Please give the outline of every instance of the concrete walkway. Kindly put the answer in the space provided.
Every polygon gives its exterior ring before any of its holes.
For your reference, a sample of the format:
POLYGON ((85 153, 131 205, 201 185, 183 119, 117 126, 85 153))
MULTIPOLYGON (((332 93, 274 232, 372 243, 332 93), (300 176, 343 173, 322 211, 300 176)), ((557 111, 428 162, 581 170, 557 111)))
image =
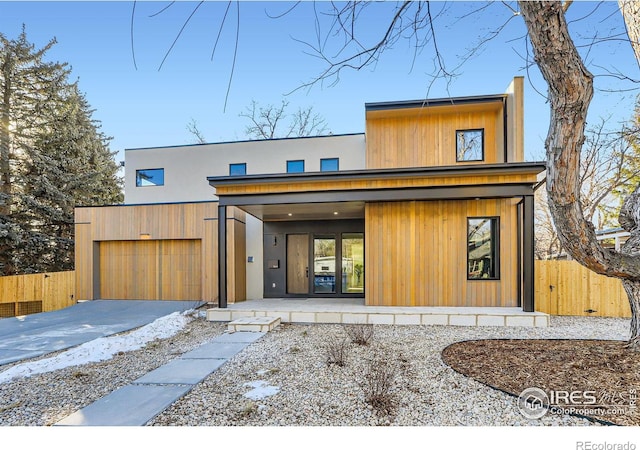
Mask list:
POLYGON ((265 334, 256 332, 237 332, 224 334, 177 358, 137 379, 129 385, 122 387, 60 421, 55 426, 143 426, 188 392, 197 384, 238 353, 265 334))

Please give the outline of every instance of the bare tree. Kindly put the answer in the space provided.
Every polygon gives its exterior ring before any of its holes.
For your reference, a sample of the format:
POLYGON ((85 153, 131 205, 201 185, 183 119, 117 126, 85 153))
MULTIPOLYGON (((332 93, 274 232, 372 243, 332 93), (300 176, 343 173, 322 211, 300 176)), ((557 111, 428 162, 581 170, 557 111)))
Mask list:
MULTIPOLYGON (((640 166, 636 162, 639 156, 637 147, 633 146, 626 125, 616 131, 608 131, 607 120, 602 119, 599 123, 587 130, 580 160, 580 200, 583 209, 585 220, 590 221, 598 230, 607 227, 618 227, 618 217, 622 204, 620 193, 628 191, 628 185, 640 179, 640 166)), ((548 203, 547 195, 544 190, 537 190, 536 195, 536 245, 535 254, 538 259, 547 259, 557 257, 562 251, 548 203)))
POLYGON ((261 107, 254 99, 249 106, 239 116, 248 119, 249 123, 245 128, 245 133, 248 137, 256 139, 266 139, 294 137, 316 136, 327 132, 327 126, 326 122, 319 114, 315 113, 312 106, 305 108, 300 107, 293 113, 287 113, 289 102, 284 100, 277 106, 270 104, 265 107, 261 107))
POLYGON ((196 120, 192 118, 190 122, 186 125, 187 130, 192 136, 195 144, 204 144, 207 142, 203 134, 199 128, 198 124, 196 120))
POLYGON ((622 227, 633 233, 620 253, 604 248, 597 240, 593 224, 586 219, 580 199, 580 154, 585 138, 584 134, 587 114, 593 94, 593 76, 587 69, 569 33, 565 15, 566 10, 560 2, 531 2, 523 1, 518 4, 528 30, 535 60, 549 87, 548 91, 551 113, 550 127, 545 143, 547 158, 547 192, 550 208, 561 244, 573 258, 595 272, 622 279, 629 298, 632 313, 630 347, 640 350, 640 260, 636 253, 640 250, 640 234, 635 231, 640 223, 640 194, 637 189, 624 203, 619 219, 622 227))
MULTIPOLYGON (((581 198, 581 151, 583 147, 587 114, 593 95, 593 76, 587 68, 570 34, 565 14, 572 1, 519 1, 517 10, 502 2, 513 13, 508 20, 521 16, 524 20, 528 33, 528 45, 532 46, 533 60, 541 72, 548 86, 548 99, 551 114, 550 125, 545 143, 547 162, 547 193, 550 209, 561 245, 574 259, 595 272, 622 279, 630 302, 632 314, 629 347, 640 351, 640 189, 636 189, 624 202, 619 219, 621 226, 633 233, 620 253, 606 248, 597 241, 593 223, 586 217, 581 198)), ((434 22, 442 10, 434 11, 431 3, 406 1, 392 5, 387 26, 381 30, 379 38, 369 45, 358 37, 358 25, 363 19, 368 2, 352 2, 338 6, 332 4, 333 11, 330 29, 326 36, 318 32, 316 43, 305 43, 313 54, 326 61, 327 69, 307 85, 330 79, 337 83, 341 71, 347 69, 360 69, 374 64, 385 51, 402 39, 410 39, 418 52, 429 46, 433 54, 434 70, 433 77, 452 78, 456 73, 445 64, 445 59, 439 48, 434 22), (338 35, 343 39, 337 50, 327 46, 328 35, 338 35)), ((636 2, 621 2, 628 33, 636 54, 640 58, 640 9, 636 2)), ((482 37, 478 45, 494 38, 501 30, 495 30, 482 37)))

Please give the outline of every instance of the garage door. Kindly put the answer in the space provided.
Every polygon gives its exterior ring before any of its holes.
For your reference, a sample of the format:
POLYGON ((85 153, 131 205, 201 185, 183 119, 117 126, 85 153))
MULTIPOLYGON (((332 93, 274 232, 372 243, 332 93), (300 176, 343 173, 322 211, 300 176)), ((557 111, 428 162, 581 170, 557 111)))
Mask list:
POLYGON ((201 271, 201 240, 145 240, 143 241, 116 241, 100 242, 99 254, 100 258, 99 272, 100 276, 100 298, 107 299, 152 300, 202 300, 201 271))

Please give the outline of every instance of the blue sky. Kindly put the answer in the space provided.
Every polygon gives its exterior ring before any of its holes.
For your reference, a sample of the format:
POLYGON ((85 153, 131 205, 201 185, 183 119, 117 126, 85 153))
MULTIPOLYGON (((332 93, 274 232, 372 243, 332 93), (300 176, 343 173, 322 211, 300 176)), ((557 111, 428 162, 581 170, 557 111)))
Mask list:
MULTIPOLYGON (((231 7, 213 62, 210 57, 227 2, 205 2, 194 15, 159 71, 164 56, 197 3, 177 2, 161 14, 151 17, 171 2, 137 2, 132 35, 131 30, 133 2, 23 2, 0 2, 0 33, 15 39, 24 23, 29 40, 39 47, 55 36, 59 43, 49 52, 49 59, 68 62, 102 125, 105 133, 113 137, 111 150, 192 143, 193 139, 185 127, 194 118, 209 142, 243 139, 246 120, 237 116, 253 99, 263 105, 280 102, 286 92, 291 109, 310 106, 325 118, 332 133, 364 132, 364 102, 370 102, 502 93, 514 75, 525 75, 525 134, 527 159, 541 159, 548 122, 548 108, 542 95, 547 89, 536 68, 524 69, 524 24, 521 17, 516 17, 500 2, 475 15, 464 16, 483 4, 456 2, 448 4, 433 2, 434 13, 443 11, 436 24, 438 46, 451 69, 458 64, 460 56, 483 36, 508 21, 507 26, 474 57, 459 68, 457 77, 448 85, 441 79, 429 87, 429 75, 433 67, 433 48, 430 44, 415 58, 409 41, 400 41, 383 54, 375 66, 358 71, 344 71, 335 86, 316 84, 312 88, 294 90, 318 75, 326 67, 321 60, 307 54, 308 48, 302 43, 315 41, 313 3, 305 2, 280 19, 268 18, 290 9, 291 2, 240 2, 239 52, 225 109, 225 99, 231 70, 236 32, 236 4, 231 7)), ((574 2, 568 13, 573 34, 581 45, 594 35, 605 36, 625 31, 616 3, 574 2)), ((612 76, 598 76, 590 123, 611 114, 613 124, 630 117, 638 91, 617 91, 636 87, 612 76)), ((640 73, 628 42, 618 39, 582 48, 591 71, 599 75, 615 69, 638 80, 640 73)), ((391 2, 373 6, 364 13, 360 30, 365 38, 375 40, 383 27, 391 2)), ((334 48, 340 41, 332 40, 334 48)))

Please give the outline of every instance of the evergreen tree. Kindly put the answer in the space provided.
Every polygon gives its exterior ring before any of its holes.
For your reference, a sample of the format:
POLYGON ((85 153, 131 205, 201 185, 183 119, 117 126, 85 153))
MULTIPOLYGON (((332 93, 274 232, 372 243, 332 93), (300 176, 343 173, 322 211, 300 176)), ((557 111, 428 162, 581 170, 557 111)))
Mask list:
POLYGON ((121 202, 121 181, 117 175, 118 168, 108 147, 108 139, 100 130, 99 124, 92 119, 92 111, 76 84, 69 81, 69 71, 65 64, 44 61, 45 54, 55 43, 55 39, 39 50, 28 42, 24 28, 17 40, 10 40, 0 33, 0 275, 72 269, 73 265, 73 210, 75 206, 121 202))

